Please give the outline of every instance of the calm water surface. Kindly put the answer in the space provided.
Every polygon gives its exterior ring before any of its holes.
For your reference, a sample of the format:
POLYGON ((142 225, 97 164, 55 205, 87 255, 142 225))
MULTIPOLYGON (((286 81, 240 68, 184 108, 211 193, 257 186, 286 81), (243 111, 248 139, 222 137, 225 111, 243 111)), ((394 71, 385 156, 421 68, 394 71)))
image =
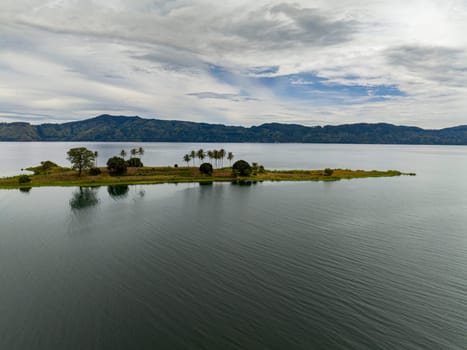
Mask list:
MULTIPOLYGON (((181 156, 193 148, 224 148, 249 161, 258 161, 269 168, 309 168, 340 167, 371 169, 394 169, 417 172, 417 177, 369 179, 333 182, 261 183, 244 186, 229 184, 198 185, 194 184, 85 188, 34 188, 29 191, 0 190, 0 349, 465 349, 467 345, 467 183, 467 147, 345 145, 159 144, 145 144, 144 163, 164 165, 180 163, 181 156)), ((65 165, 65 151, 76 144, 64 143, 0 143, 0 176, 6 176, 47 158, 65 165)), ((100 152, 102 161, 120 150, 140 146, 131 144, 83 144, 100 152)))

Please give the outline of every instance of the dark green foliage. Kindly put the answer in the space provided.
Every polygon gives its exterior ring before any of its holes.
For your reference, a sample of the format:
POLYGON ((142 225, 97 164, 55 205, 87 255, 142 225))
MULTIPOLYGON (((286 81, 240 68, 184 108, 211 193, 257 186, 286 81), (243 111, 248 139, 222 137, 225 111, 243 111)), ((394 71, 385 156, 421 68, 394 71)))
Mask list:
POLYGON ((69 203, 71 208, 75 210, 79 209, 83 209, 88 207, 95 206, 99 201, 97 197, 97 189, 93 187, 79 187, 79 189, 73 193, 69 203))
POLYGON ((259 164, 255 162, 253 162, 251 166, 252 170, 252 175, 255 175, 259 173, 264 173, 265 171, 264 166, 259 164))
POLYGON ((18 178, 19 185, 20 184, 25 184, 31 182, 31 178, 27 175, 20 175, 18 178))
POLYGON ((52 169, 60 167, 55 163, 47 160, 48 161, 42 161, 40 166, 28 168, 28 170, 33 171, 35 175, 41 175, 48 174, 52 169))
POLYGON ((107 167, 111 175, 122 175, 126 173, 127 167, 125 160, 121 157, 114 156, 114 157, 109 158, 107 162, 107 167))
POLYGON ((143 164, 140 158, 130 158, 130 159, 126 161, 127 168, 128 167, 143 167, 143 164))
POLYGON ((89 175, 94 176, 100 175, 101 174, 101 170, 99 168, 93 167, 95 168, 91 168, 89 171, 89 175))
POLYGON ((52 168, 57 167, 59 166, 55 163, 51 161, 47 160, 48 161, 43 161, 41 162, 41 166, 43 170, 50 170, 52 168))
POLYGON ((122 198, 126 197, 129 191, 129 186, 127 185, 114 185, 112 186, 108 186, 107 189, 108 192, 111 197, 115 199, 122 198))
POLYGON ((200 173, 204 174, 205 175, 212 176, 213 170, 212 164, 208 163, 204 163, 200 165, 199 169, 200 173))
POLYGON ((325 169, 324 170, 324 175, 327 176, 332 176, 332 175, 334 171, 333 169, 327 168, 325 169))
POLYGON ((174 164, 174 167, 177 168, 178 168, 178 164, 174 164))
POLYGON ((0 141, 140 141, 147 142, 151 141, 168 142, 292 142, 315 143, 365 143, 398 144, 448 144, 467 145, 467 126, 461 126, 437 130, 425 130, 417 127, 397 126, 385 123, 371 124, 366 123, 332 126, 323 126, 308 127, 300 125, 272 123, 247 128, 243 127, 181 121, 146 119, 131 117, 103 115, 98 117, 86 120, 61 124, 53 124, 31 125, 27 123, 0 123, 0 141))
POLYGON ((239 160, 235 162, 232 167, 232 174, 235 176, 248 176, 252 173, 252 169, 248 162, 247 162, 243 160, 239 160))
POLYGON ((94 152, 84 147, 80 147, 78 148, 74 148, 70 149, 67 153, 68 159, 72 165, 72 168, 78 170, 78 175, 81 176, 82 170, 88 169, 94 166, 94 161, 95 157, 94 152))

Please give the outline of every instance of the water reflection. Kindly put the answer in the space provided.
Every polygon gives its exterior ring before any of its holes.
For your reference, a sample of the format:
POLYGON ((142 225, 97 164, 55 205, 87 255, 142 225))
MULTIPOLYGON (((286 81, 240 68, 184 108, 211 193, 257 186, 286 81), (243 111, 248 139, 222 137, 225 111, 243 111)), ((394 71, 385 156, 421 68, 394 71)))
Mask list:
POLYGON ((109 186, 108 185, 107 190, 111 198, 112 197, 114 199, 119 199, 126 198, 128 194, 129 190, 129 186, 127 185, 112 185, 114 186, 109 186))
POLYGON ((69 202, 71 209, 81 209, 97 205, 99 201, 97 197, 97 187, 79 187, 78 191, 73 192, 72 197, 69 202))
POLYGON ((244 180, 236 180, 231 182, 233 186, 234 185, 245 186, 250 186, 255 185, 259 182, 258 181, 244 180))
POLYGON ((19 188, 19 191, 23 193, 29 193, 31 191, 32 187, 21 187, 23 188, 19 188))

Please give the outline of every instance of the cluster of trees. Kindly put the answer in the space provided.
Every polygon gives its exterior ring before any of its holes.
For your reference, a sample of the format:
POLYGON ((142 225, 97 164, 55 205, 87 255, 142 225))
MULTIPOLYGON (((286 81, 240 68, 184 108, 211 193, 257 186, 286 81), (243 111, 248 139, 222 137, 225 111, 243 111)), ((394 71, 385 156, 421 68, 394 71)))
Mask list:
POLYGON ((128 153, 123 149, 120 151, 120 156, 124 161, 128 168, 129 167, 143 167, 143 162, 142 164, 141 158, 137 157, 137 155, 141 156, 144 155, 144 151, 143 147, 138 147, 140 148, 135 148, 131 149, 128 153), (128 154, 130 154, 130 158, 126 161, 125 159, 128 154))
MULTIPOLYGON (((97 166, 98 151, 92 151, 84 147, 71 148, 67 153, 67 158, 72 165, 72 169, 78 170, 78 176, 81 176, 83 170, 89 170, 90 175, 97 175, 101 173, 100 169, 97 166)), ((128 160, 124 160, 128 153, 124 150, 121 150, 120 157, 116 156, 109 158, 106 165, 111 174, 120 175, 125 173, 128 167, 142 167, 143 165, 141 158, 135 157, 138 155, 142 156, 144 153, 144 149, 141 147, 131 149, 129 153, 130 157, 128 160)))
POLYGON ((137 155, 143 156, 144 152, 143 146, 138 148, 134 148, 129 151, 130 157, 127 161, 125 158, 128 154, 123 148, 120 152, 120 157, 116 156, 109 158, 107 162, 107 167, 110 174, 115 175, 121 175, 126 173, 128 167, 142 167, 144 166, 141 160, 137 155))
POLYGON ((256 175, 259 173, 264 173, 265 171, 264 166, 257 163, 258 162, 253 162, 251 165, 247 162, 243 160, 238 160, 240 161, 235 162, 233 166, 232 167, 232 174, 235 176, 245 176, 256 175))
MULTIPOLYGON (((90 150, 84 147, 70 149, 67 153, 68 159, 72 164, 72 168, 77 170, 80 177, 83 170, 89 170, 90 175, 96 175, 100 174, 100 169, 96 167, 98 153, 90 150)), ((192 150, 189 154, 185 154, 184 159, 188 165, 191 160, 195 165, 195 158, 199 158, 200 168, 200 173, 211 176, 213 172, 213 165, 210 163, 201 163, 206 157, 215 162, 217 168, 220 163, 223 167, 223 159, 226 158, 231 162, 234 157, 232 152, 227 153, 224 149, 218 150, 212 150, 205 152, 202 148, 197 151, 192 150)), ((127 172, 127 167, 143 167, 141 159, 135 156, 144 154, 144 150, 141 146, 139 149, 134 148, 130 150, 130 158, 126 161, 127 151, 121 150, 120 155, 109 158, 106 164, 110 174, 115 175, 121 175, 127 172)), ((255 162, 251 164, 243 160, 237 160, 232 167, 232 174, 235 176, 247 176, 259 174, 265 171, 264 167, 255 162)))
MULTIPOLYGON (((236 177, 243 176, 257 175, 259 173, 264 173, 265 171, 264 166, 258 164, 258 163, 254 162, 250 165, 247 161, 243 160, 238 160, 233 164, 232 169, 232 175, 236 177)), ((211 176, 213 172, 213 166, 209 163, 202 163, 199 168, 200 173, 206 175, 211 176)))
POLYGON ((184 155, 183 159, 187 164, 188 167, 191 160, 193 162, 193 166, 195 166, 195 159, 198 158, 199 160, 199 164, 201 164, 205 158, 208 158, 211 163, 214 160, 215 167, 218 168, 220 162, 220 167, 223 167, 223 162, 224 158, 228 159, 231 166, 231 162, 234 158, 234 154, 231 152, 227 152, 223 149, 217 150, 212 150, 204 151, 202 148, 197 151, 193 150, 191 152, 184 155))

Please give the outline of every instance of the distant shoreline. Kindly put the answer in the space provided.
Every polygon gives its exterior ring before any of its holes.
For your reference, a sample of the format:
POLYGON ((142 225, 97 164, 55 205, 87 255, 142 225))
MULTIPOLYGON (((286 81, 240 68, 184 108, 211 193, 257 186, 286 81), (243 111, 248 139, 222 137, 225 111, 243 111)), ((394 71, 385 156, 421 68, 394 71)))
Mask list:
POLYGON ((306 126, 297 124, 271 123, 248 127, 175 120, 147 119, 136 117, 102 115, 97 117, 84 120, 59 124, 32 124, 24 122, 0 123, 0 141, 9 142, 21 141, 52 142, 177 142, 204 143, 311 143, 334 144, 383 144, 406 145, 467 145, 467 126, 458 126, 440 129, 426 129, 410 126, 402 126, 385 123, 364 123, 318 126, 306 126))

